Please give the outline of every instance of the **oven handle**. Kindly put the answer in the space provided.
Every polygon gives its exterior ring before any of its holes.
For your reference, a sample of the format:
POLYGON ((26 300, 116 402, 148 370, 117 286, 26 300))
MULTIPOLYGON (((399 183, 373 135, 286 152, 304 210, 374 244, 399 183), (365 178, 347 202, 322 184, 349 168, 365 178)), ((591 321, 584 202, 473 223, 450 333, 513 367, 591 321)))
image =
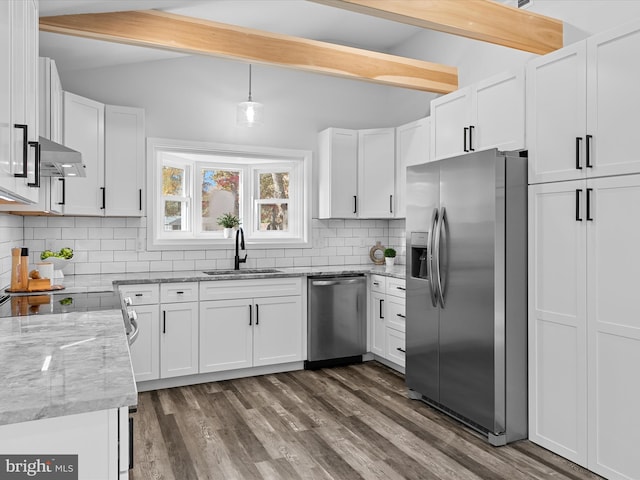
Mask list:
POLYGON ((135 310, 129 312, 129 319, 132 327, 132 331, 128 335, 128 342, 131 346, 136 340, 139 333, 139 326, 137 320, 137 314, 135 310))

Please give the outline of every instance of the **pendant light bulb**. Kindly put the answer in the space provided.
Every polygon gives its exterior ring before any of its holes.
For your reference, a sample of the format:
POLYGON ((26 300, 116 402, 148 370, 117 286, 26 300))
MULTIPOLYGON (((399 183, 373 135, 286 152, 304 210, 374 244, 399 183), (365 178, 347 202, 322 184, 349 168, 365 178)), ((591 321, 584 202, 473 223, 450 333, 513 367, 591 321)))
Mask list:
POLYGON ((263 106, 261 103, 252 101, 251 87, 252 73, 251 64, 249 66, 249 85, 248 100, 245 102, 240 102, 237 106, 237 126, 250 127, 260 125, 262 124, 263 112, 263 106))

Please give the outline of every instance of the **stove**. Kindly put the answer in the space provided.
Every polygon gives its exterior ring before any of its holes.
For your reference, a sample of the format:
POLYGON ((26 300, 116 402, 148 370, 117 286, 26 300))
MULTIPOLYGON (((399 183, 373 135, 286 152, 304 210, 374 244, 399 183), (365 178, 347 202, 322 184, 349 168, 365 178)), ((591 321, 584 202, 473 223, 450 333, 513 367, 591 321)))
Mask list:
POLYGON ((62 291, 53 293, 36 293, 32 294, 0 296, 0 318, 8 317, 50 314, 117 309, 122 309, 121 301, 119 295, 114 292, 100 292, 66 293, 62 291))

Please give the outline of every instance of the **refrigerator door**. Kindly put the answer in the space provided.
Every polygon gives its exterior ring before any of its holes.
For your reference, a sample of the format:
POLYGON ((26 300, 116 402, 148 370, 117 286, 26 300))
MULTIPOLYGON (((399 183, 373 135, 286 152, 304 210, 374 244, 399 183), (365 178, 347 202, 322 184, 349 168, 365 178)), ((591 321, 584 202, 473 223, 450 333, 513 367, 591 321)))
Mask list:
POLYGON ((430 288, 435 279, 429 275, 425 276, 425 272, 431 272, 432 261, 429 257, 432 249, 432 239, 437 219, 434 213, 438 211, 440 192, 439 167, 435 164, 423 164, 407 168, 407 215, 406 220, 407 240, 406 329, 406 373, 405 377, 407 386, 420 394, 437 401, 439 397, 438 354, 439 309, 436 302, 436 291, 430 288), (412 239, 419 239, 420 243, 412 244, 412 239), (413 231, 421 234, 412 235, 413 231))
POLYGON ((440 403, 493 433, 502 426, 496 426, 495 397, 496 390, 495 367, 496 310, 496 282, 500 276, 499 270, 504 263, 496 244, 500 229, 504 238, 504 159, 496 156, 495 149, 466 156, 453 158, 440 162, 440 220, 436 233, 434 253, 438 255, 435 274, 439 290, 438 295, 441 306, 439 335, 440 403))

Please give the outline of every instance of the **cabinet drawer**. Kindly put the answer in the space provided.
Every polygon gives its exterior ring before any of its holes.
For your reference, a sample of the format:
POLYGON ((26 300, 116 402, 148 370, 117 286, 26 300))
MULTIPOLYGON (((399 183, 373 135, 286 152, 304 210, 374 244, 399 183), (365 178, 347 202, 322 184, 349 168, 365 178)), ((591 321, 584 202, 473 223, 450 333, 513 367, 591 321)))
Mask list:
POLYGON ((405 279, 401 279, 390 277, 386 279, 386 294, 395 296, 405 298, 406 288, 406 283, 405 279))
POLYGON ((405 313, 405 300, 403 299, 391 296, 386 296, 386 307, 385 318, 388 326, 405 333, 406 326, 405 313))
POLYGON ((261 279, 204 281, 200 282, 200 301, 213 300, 225 300, 247 298, 298 295, 302 295, 302 282, 300 277, 277 277, 279 278, 261 279))
POLYGON ((389 360, 403 367, 405 366, 405 333, 388 327, 386 330, 386 345, 387 349, 385 357, 389 360))
POLYGON ((138 305, 155 304, 159 303, 159 284, 140 284, 138 285, 123 285, 119 287, 122 296, 131 298, 133 305, 138 305))
POLYGON ((179 283, 164 283, 160 285, 160 297, 162 303, 174 303, 181 302, 198 301, 198 282, 181 282, 179 283))
POLYGON ((371 292, 375 292, 385 294, 386 277, 379 275, 372 274, 370 281, 370 288, 371 292))

